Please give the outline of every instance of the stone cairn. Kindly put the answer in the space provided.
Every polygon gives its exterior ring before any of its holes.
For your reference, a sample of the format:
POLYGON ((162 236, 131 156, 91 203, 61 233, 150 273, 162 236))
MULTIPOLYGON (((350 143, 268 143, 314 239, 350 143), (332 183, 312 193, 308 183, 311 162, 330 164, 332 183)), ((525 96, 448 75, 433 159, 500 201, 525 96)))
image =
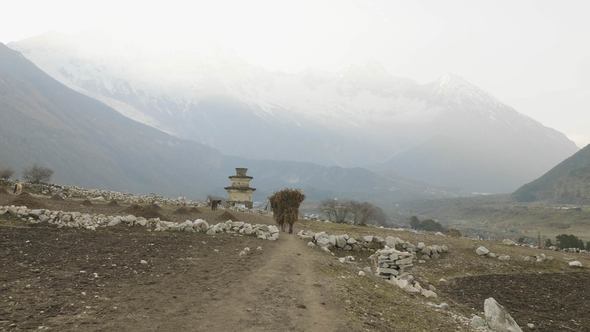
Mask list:
POLYGON ((274 225, 252 224, 240 221, 232 221, 230 220, 210 225, 205 220, 199 219, 193 221, 189 220, 179 223, 161 220, 158 218, 152 218, 148 219, 131 215, 121 216, 109 216, 101 214, 89 214, 77 212, 68 212, 43 209, 29 209, 25 206, 0 206, 0 216, 7 214, 15 218, 34 224, 45 223, 54 225, 58 227, 77 228, 92 230, 99 228, 112 227, 120 225, 131 227, 134 226, 146 227, 151 231, 167 231, 200 232, 210 235, 221 233, 232 233, 253 236, 266 240, 277 240, 279 237, 279 229, 274 225))
POLYGON ((397 277, 407 272, 413 266, 414 254, 407 252, 398 251, 394 248, 380 249, 373 256, 377 266, 376 273, 379 277, 390 280, 392 278, 397 277))

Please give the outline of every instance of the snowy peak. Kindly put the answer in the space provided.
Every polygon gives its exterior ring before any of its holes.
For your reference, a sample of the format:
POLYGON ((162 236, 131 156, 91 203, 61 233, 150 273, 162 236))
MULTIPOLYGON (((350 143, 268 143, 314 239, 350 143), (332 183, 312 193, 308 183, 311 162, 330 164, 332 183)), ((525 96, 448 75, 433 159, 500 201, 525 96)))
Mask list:
POLYGON ((458 75, 447 73, 434 82, 430 84, 430 86, 434 94, 446 102, 458 105, 469 106, 476 108, 484 107, 488 107, 492 109, 503 108, 509 108, 506 105, 485 91, 458 75))

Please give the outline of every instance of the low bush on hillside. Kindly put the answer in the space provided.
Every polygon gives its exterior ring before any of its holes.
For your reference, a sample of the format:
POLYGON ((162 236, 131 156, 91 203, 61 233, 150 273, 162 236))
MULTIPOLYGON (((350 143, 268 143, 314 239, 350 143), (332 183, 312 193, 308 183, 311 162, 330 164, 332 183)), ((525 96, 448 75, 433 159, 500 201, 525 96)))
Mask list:
POLYGON ((586 249, 586 244, 585 246, 584 241, 580 239, 576 236, 572 234, 562 234, 557 236, 556 237, 556 243, 557 247, 561 249, 570 248, 586 249))
POLYGON ((428 231, 437 232, 445 232, 446 228, 438 222, 434 220, 430 219, 423 220, 421 221, 418 217, 414 216, 410 218, 410 225, 412 229, 428 231))
POLYGON ((25 169, 23 172, 23 177, 25 181, 32 183, 48 183, 53 175, 54 171, 52 169, 35 164, 35 165, 25 169))
POLYGON ((352 200, 340 200, 332 199, 323 201, 319 207, 323 214, 331 221, 338 223, 348 223, 358 225, 365 225, 369 224, 386 225, 387 217, 382 209, 368 202, 360 202, 352 200))

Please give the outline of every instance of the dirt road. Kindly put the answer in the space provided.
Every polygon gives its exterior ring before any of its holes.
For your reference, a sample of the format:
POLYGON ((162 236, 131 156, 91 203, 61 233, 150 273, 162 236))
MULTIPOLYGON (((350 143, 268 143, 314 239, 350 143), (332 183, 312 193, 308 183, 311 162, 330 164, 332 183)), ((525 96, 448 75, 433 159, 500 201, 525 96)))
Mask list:
POLYGON ((157 233, 131 229, 100 230, 95 232, 47 227, 11 226, 2 225, 0 230, 0 283, 2 290, 0 297, 0 330, 27 330, 31 329, 100 331, 115 330, 138 331, 332 331, 346 330, 346 316, 330 289, 329 279, 315 269, 326 258, 324 253, 308 249, 303 241, 285 234, 275 242, 233 235, 211 236, 199 234, 157 233), (248 255, 239 257, 238 252, 247 246, 252 249, 248 255))
POLYGON ((263 330, 276 331, 281 330, 304 331, 336 331, 343 328, 339 325, 339 318, 345 317, 331 301, 325 287, 327 280, 325 280, 313 270, 314 263, 314 256, 305 245, 303 241, 297 239, 293 236, 283 235, 279 242, 264 265, 245 276, 237 282, 235 289, 227 289, 221 294, 222 298, 207 310, 204 314, 206 318, 197 330, 210 331, 258 331, 263 330))

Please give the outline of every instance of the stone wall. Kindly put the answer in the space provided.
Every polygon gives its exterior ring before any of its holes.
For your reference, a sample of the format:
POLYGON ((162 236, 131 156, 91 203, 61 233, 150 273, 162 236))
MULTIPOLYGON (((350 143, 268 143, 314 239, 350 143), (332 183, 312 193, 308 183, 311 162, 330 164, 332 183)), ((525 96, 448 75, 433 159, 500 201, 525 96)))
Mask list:
MULTIPOLYGON (((87 189, 76 186, 69 186, 53 184, 37 184, 25 183, 25 190, 50 196, 56 195, 65 199, 70 198, 80 198, 99 201, 109 201, 114 200, 129 204, 145 204, 156 203, 176 206, 187 205, 204 205, 204 203, 187 199, 183 197, 173 198, 168 198, 160 195, 152 194, 147 195, 127 193, 98 189, 87 189)), ((14 185, 15 182, 3 181, 7 186, 14 185)))
POLYGON ((68 212, 43 209, 29 209, 24 206, 0 206, 0 216, 7 214, 12 217, 34 224, 43 223, 54 225, 57 227, 80 228, 90 230, 95 230, 99 228, 118 226, 119 225, 131 227, 136 226, 145 227, 153 231, 169 231, 202 232, 210 235, 221 233, 235 233, 259 237, 257 238, 268 240, 277 240, 279 236, 279 230, 275 225, 250 224, 245 222, 228 220, 228 221, 210 225, 205 220, 199 219, 193 221, 187 220, 182 223, 178 223, 162 220, 155 218, 148 219, 131 215, 121 216, 109 216, 101 214, 89 214, 77 212, 68 212))

